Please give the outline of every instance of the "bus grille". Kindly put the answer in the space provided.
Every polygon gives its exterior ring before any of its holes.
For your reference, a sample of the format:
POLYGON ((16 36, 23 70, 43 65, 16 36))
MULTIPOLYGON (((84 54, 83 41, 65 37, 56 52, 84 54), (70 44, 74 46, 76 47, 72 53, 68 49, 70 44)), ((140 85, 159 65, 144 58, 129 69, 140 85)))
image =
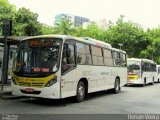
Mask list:
POLYGON ((46 83, 41 83, 29 82, 18 82, 19 87, 20 86, 29 87, 44 87, 44 84, 46 83))

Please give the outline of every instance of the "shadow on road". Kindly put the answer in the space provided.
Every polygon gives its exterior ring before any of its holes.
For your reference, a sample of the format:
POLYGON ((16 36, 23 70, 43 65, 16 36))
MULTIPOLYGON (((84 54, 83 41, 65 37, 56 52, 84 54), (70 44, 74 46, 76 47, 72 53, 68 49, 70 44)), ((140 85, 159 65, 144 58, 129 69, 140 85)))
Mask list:
MULTIPOLYGON (((53 106, 57 107, 58 105, 58 107, 61 106, 66 106, 72 104, 76 104, 74 103, 79 104, 77 103, 76 102, 75 97, 68 97, 70 98, 58 99, 53 99, 37 98, 25 98, 19 99, 19 101, 27 103, 41 105, 46 106, 50 106, 54 107, 53 106)), ((101 97, 107 96, 114 95, 111 89, 109 90, 108 90, 92 93, 88 94, 84 102, 85 102, 101 97)), ((124 92, 124 91, 119 92, 121 93, 117 93, 120 94, 124 92)))
MULTIPOLYGON (((147 83, 144 87, 142 84, 138 84, 128 85, 124 85, 124 87, 134 87, 132 88, 136 87, 137 89, 137 87, 141 88, 150 86, 154 86, 150 83, 148 85, 147 83)), ((154 84, 158 84, 158 81, 157 83, 155 82, 154 84)))
MULTIPOLYGON (((75 98, 76 97, 72 97, 61 99, 51 99, 37 98, 21 97, 14 97, 7 100, 15 100, 19 102, 24 102, 26 103, 44 106, 50 106, 54 107, 55 105, 55 107, 59 106, 57 107, 62 106, 66 106, 71 104, 75 104, 75 103, 77 104, 79 103, 76 103, 75 98)), ((88 94, 84 102, 90 101, 101 97, 110 97, 114 95, 111 89, 107 90, 106 90, 98 92, 88 94)), ((123 90, 126 87, 129 89, 130 88, 134 88, 138 89, 136 88, 142 89, 140 88, 144 89, 142 88, 153 86, 153 85, 148 84, 144 87, 141 86, 143 85, 132 85, 126 86, 122 87, 122 90, 120 93, 117 94, 122 94, 126 92, 128 92, 124 90, 124 92, 123 90)), ((160 83, 155 83, 155 85, 158 84, 160 83)))
MULTIPOLYGON (((75 103, 77 104, 79 103, 76 103, 75 98, 76 97, 72 97, 61 99, 53 99, 37 98, 29 98, 23 97, 25 98, 21 98, 17 101, 28 103, 31 104, 35 104, 43 106, 50 106, 54 107, 55 105, 55 107, 59 106, 57 107, 62 106, 66 106, 71 104, 75 104, 75 103)), ((98 92, 88 94, 84 102, 85 102, 96 99, 102 97, 106 97, 106 96, 110 97, 114 95, 111 89, 107 90, 106 90, 98 92)), ((142 89, 146 87, 150 87, 154 85, 147 84, 145 87, 142 87, 142 85, 131 85, 122 87, 122 91, 119 93, 117 94, 122 94, 126 92, 128 91, 123 91, 123 88, 127 87, 128 88, 137 88, 142 89)), ((160 83, 155 83, 155 85, 158 84, 160 83)))

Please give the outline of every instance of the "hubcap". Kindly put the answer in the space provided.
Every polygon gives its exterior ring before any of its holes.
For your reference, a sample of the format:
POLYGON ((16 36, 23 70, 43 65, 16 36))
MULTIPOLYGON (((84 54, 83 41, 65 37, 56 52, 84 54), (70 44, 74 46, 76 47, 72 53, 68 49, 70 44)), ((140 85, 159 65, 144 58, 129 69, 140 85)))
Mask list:
POLYGON ((119 89, 118 79, 117 81, 116 79, 116 91, 120 90, 119 89))
POLYGON ((83 86, 79 86, 78 93, 80 98, 83 98, 84 94, 85 91, 83 86))

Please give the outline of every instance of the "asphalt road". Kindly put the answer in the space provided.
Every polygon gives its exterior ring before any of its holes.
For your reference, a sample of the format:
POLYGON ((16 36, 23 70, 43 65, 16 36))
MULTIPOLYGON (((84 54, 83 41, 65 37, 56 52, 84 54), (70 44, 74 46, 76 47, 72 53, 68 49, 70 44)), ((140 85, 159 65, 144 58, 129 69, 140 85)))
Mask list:
POLYGON ((122 88, 121 92, 117 94, 113 94, 109 91, 104 91, 90 94, 90 97, 82 103, 75 103, 73 98, 69 98, 60 100, 40 99, 30 98, 22 98, 10 99, 6 100, 0 99, 0 113, 5 114, 37 114, 41 115, 46 114, 160 114, 160 83, 156 83, 153 85, 148 85, 145 87, 138 86, 126 87, 122 87, 122 88))

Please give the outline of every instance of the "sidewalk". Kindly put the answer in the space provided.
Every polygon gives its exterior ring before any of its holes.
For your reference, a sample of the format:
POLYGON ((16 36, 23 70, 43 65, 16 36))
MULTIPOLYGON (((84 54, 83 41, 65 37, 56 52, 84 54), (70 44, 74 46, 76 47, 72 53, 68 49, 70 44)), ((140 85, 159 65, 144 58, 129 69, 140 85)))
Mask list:
POLYGON ((4 84, 3 87, 3 91, 2 88, 2 84, 0 84, 0 98, 5 99, 11 99, 16 97, 18 96, 13 96, 12 93, 11 85, 9 82, 8 84, 4 84))

